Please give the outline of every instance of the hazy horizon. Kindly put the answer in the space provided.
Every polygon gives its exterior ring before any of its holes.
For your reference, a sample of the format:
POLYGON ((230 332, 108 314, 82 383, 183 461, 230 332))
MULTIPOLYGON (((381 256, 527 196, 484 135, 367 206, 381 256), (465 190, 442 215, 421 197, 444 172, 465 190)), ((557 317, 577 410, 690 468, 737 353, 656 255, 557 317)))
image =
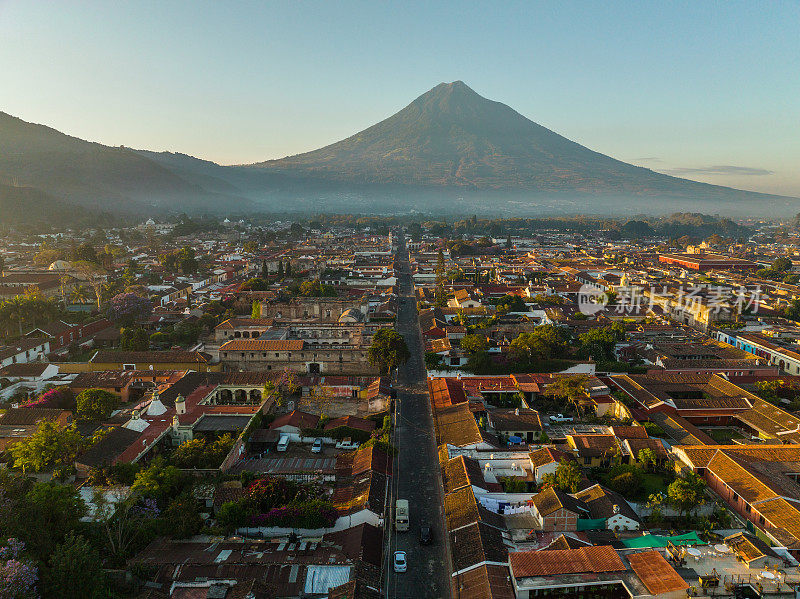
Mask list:
POLYGON ((503 102, 530 119, 596 151, 667 174, 754 191, 800 196, 799 80, 796 75, 800 44, 794 26, 800 17, 800 6, 794 3, 656 6, 619 2, 612 7, 572 4, 502 5, 445 3, 437 5, 306 4, 118 3, 68 2, 44 4, 0 0, 0 31, 6 40, 0 51, 6 93, 0 98, 0 110, 87 140, 142 149, 179 152, 225 164, 245 164, 296 154, 334 143, 389 116, 435 85, 459 79, 487 98, 503 102))

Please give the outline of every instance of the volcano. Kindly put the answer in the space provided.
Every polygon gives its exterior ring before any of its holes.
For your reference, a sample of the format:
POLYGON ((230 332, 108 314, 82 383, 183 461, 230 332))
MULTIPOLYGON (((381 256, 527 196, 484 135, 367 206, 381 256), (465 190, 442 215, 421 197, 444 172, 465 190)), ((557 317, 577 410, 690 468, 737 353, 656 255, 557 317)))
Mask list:
POLYGON ((589 193, 634 195, 713 196, 721 199, 730 195, 766 196, 674 177, 629 164, 582 146, 527 118, 505 104, 484 98, 461 81, 438 84, 392 116, 344 140, 307 153, 251 165, 290 177, 350 184, 387 184, 431 188, 455 188, 480 190, 589 193))

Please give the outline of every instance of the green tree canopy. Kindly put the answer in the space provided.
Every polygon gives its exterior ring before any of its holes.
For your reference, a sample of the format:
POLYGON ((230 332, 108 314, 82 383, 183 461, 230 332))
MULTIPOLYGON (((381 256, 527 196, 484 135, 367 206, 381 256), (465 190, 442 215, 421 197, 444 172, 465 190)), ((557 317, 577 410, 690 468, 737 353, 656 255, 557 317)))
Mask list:
POLYGON ((368 360, 371 365, 379 367, 381 374, 387 374, 397 367, 406 362, 410 358, 410 353, 406 343, 402 336, 394 328, 383 328, 376 332, 373 336, 371 344, 368 350, 368 360))
POLYGON ((526 363, 563 356, 567 350, 567 345, 564 332, 551 325, 537 327, 529 333, 522 333, 510 343, 510 350, 515 359, 520 362, 526 363))
POLYGON ((106 576, 102 566, 102 561, 96 549, 83 537, 70 531, 63 543, 57 546, 49 561, 47 572, 43 580, 45 589, 45 596, 56 597, 67 599, 103 599, 109 596, 107 588, 106 576))
POLYGON ((146 329, 139 327, 133 328, 129 327, 121 328, 120 335, 120 348, 127 351, 147 351, 149 348, 150 337, 146 329))
POLYGON ((667 503, 683 514, 694 509, 704 503, 704 496, 705 482, 696 473, 690 473, 686 476, 677 478, 667 487, 667 503))
POLYGON ((582 471, 576 460, 562 459, 559 463, 554 474, 545 476, 545 483, 550 484, 562 491, 572 493, 577 492, 582 478, 582 471))
POLYGON ((780 257, 773 261, 772 265, 772 269, 778 272, 784 273, 792 269, 792 262, 789 258, 785 257, 780 257))
POLYGON ((577 411, 579 411, 581 399, 586 396, 586 386, 588 382, 588 376, 580 374, 569 376, 560 376, 554 379, 544 390, 543 395, 547 397, 560 398, 573 405, 577 411))
POLYGON ((82 437, 74 425, 67 427, 59 426, 56 422, 43 420, 31 436, 18 442, 11 446, 10 451, 13 458, 15 467, 22 468, 23 472, 32 471, 38 472, 51 467, 66 466, 73 464, 76 456, 82 444, 82 437))
POLYGON ((136 474, 132 488, 133 492, 149 497, 159 499, 176 496, 186 481, 186 475, 177 467, 169 464, 160 456, 153 460, 149 466, 136 474))
POLYGON ((87 389, 78 394, 76 401, 78 415, 83 418, 94 421, 102 420, 109 417, 119 403, 119 397, 107 391, 94 388, 96 389, 87 389))
POLYGON ((487 351, 489 346, 488 341, 485 335, 474 334, 470 334, 463 337, 460 342, 460 347, 468 354, 472 355, 481 352, 487 351))
POLYGON ((496 306, 499 313, 504 314, 511 312, 527 312, 527 307, 524 301, 520 296, 507 294, 499 300, 496 306))

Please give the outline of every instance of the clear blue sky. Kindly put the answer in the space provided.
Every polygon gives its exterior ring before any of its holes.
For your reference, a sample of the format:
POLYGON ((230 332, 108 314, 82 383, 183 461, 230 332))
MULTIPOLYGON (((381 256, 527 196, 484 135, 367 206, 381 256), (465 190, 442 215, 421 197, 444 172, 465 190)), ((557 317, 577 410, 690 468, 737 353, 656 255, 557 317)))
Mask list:
POLYGON ((437 83, 461 79, 484 96, 507 103, 526 116, 591 148, 640 165, 714 183, 800 196, 800 3, 795 1, 735 2, 470 2, 335 2, 65 1, 0 0, 0 109, 29 121, 47 124, 72 135, 112 145, 184 152, 226 164, 252 162, 313 149, 347 136, 389 115, 437 83))

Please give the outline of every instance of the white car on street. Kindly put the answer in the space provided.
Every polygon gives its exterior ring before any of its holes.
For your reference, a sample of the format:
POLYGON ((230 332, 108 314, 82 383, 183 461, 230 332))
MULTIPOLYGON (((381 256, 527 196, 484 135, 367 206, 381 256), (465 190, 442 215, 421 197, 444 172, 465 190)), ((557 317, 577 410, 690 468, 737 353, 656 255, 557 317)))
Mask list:
POLYGON ((563 416, 565 415, 558 413, 560 414, 551 415, 549 418, 551 422, 562 423, 569 422, 573 422, 573 418, 571 417, 563 416))
POLYGON ((336 445, 336 449, 351 450, 359 448, 359 443, 353 442, 350 438, 346 438, 339 441, 336 445))
POLYGON ((405 572, 407 571, 407 567, 406 554, 404 551, 396 551, 394 554, 394 562, 393 560, 394 567, 394 571, 398 573, 405 572))

